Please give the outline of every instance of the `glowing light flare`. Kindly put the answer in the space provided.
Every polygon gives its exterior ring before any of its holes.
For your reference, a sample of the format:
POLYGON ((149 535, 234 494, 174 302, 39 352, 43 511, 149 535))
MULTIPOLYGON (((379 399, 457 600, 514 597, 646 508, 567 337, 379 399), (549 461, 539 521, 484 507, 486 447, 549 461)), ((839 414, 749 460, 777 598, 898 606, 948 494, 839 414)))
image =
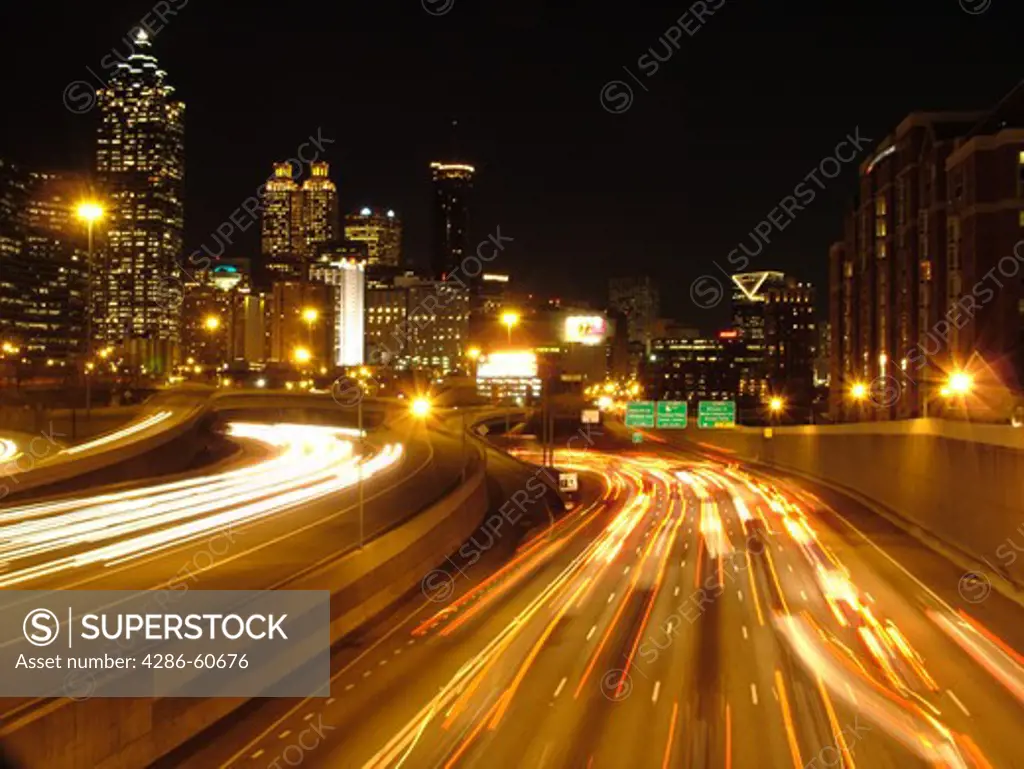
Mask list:
POLYGON ((77 218, 89 224, 91 224, 102 218, 104 214, 104 210, 100 204, 94 201, 83 201, 77 205, 75 211, 77 218))

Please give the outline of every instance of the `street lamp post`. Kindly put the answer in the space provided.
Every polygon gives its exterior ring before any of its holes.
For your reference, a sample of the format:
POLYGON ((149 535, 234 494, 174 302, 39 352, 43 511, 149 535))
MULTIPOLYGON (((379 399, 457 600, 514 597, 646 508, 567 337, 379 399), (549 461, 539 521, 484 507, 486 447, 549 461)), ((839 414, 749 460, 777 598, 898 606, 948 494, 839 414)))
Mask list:
POLYGON ((307 322, 308 339, 308 343, 311 349, 313 348, 313 338, 312 329, 314 324, 318 319, 318 311, 314 308, 306 308, 303 312, 303 319, 307 322))
MULTIPOLYGON (((506 325, 508 344, 511 348, 512 339, 511 335, 512 331, 512 327, 519 323, 520 317, 518 313, 513 311, 505 311, 502 316, 502 323, 506 325)), ((510 413, 511 405, 507 403, 506 414, 506 426, 505 437, 507 438, 510 431, 510 413)), ((506 397, 510 396, 507 384, 505 390, 506 397)))
POLYGON ((93 229, 94 225, 103 215, 103 209, 98 203, 90 201, 84 201, 77 206, 76 213, 79 219, 86 223, 87 231, 87 275, 86 298, 86 341, 85 358, 86 362, 83 366, 83 375, 85 379, 86 415, 88 419, 91 415, 91 380, 86 366, 91 358, 92 350, 93 281, 92 271, 94 258, 94 236, 93 229))
MULTIPOLYGON (((364 546, 365 531, 364 526, 364 468, 362 460, 358 466, 358 506, 359 528, 359 549, 362 550, 364 546)), ((365 443, 363 433, 363 393, 360 391, 360 396, 357 402, 357 428, 359 436, 360 454, 361 458, 365 457, 365 443)))

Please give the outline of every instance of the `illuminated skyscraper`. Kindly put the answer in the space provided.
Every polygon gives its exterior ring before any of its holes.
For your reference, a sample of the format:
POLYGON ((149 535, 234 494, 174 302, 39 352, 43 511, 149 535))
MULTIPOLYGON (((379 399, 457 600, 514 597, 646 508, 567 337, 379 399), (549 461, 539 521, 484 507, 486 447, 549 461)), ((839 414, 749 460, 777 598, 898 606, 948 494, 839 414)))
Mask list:
POLYGON ((274 163, 274 173, 265 185, 262 202, 261 251, 272 281, 304 281, 309 279, 309 266, 323 246, 339 239, 339 223, 336 185, 329 177, 329 165, 324 162, 313 162, 310 167, 310 176, 300 186, 294 178, 292 163, 274 163))
POLYGON ((302 203, 303 253, 308 260, 315 257, 319 246, 339 239, 339 217, 336 185, 329 177, 329 165, 325 162, 313 162, 310 167, 310 176, 302 183, 302 203))
POLYGON ((350 259, 332 260, 329 252, 311 267, 311 280, 330 286, 331 304, 328 320, 333 323, 332 346, 329 363, 338 366, 358 366, 364 362, 364 323, 365 263, 350 259))
POLYGON ((272 177, 267 180, 262 198, 261 249, 267 269, 273 280, 290 280, 303 278, 301 267, 304 248, 304 237, 302 229, 302 215, 301 194, 299 186, 292 176, 292 166, 290 162, 274 163, 272 177))
POLYGON ((468 252, 468 232, 469 222, 468 201, 472 188, 475 169, 470 165, 455 163, 433 162, 431 166, 434 189, 433 231, 431 261, 431 270, 435 279, 441 279, 461 264, 468 252))
POLYGON ((96 155, 97 180, 105 197, 106 216, 102 226, 107 241, 102 253, 103 264, 94 264, 94 333, 98 339, 127 346, 131 360, 151 371, 166 371, 179 341, 182 292, 178 266, 182 252, 184 218, 183 193, 184 167, 184 104, 173 98, 174 90, 149 50, 151 45, 145 30, 139 30, 134 37, 134 53, 116 66, 106 87, 97 91, 100 114, 96 155))
POLYGON ((367 243, 368 266, 399 267, 401 262, 401 248, 402 226, 401 221, 392 209, 383 214, 367 207, 346 216, 345 237, 348 241, 367 243))

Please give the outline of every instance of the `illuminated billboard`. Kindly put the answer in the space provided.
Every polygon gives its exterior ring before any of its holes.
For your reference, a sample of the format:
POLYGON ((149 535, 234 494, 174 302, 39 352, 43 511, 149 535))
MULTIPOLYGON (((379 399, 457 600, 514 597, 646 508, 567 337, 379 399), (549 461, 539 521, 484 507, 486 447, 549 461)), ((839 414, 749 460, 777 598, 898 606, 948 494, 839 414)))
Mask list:
POLYGON ((494 352, 480 359, 477 366, 477 379, 533 378, 537 376, 538 367, 536 354, 531 351, 510 351, 508 352, 494 352))
POLYGON ((601 316, 570 316, 565 319, 564 334, 564 342, 577 343, 587 345, 598 345, 603 343, 607 334, 607 323, 605 318, 601 316))

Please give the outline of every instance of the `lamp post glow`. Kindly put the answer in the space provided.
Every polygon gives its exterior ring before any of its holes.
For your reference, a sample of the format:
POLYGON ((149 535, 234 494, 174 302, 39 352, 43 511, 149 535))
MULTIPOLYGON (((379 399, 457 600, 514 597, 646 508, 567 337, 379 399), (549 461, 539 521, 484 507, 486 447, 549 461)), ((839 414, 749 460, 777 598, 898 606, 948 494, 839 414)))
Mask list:
POLYGON ((411 411, 414 416, 421 418, 425 418, 431 411, 431 403, 426 397, 416 397, 411 404, 411 411))
POLYGON ((303 347, 298 347, 293 350, 293 360, 299 364, 307 364, 311 361, 312 357, 311 351, 307 348, 303 347))
POLYGON ((969 394, 973 386, 973 379, 968 373, 961 371, 956 371, 950 375, 947 385, 948 390, 951 395, 962 396, 969 394))
POLYGON ((212 332, 218 330, 221 324, 220 317, 211 314, 204 319, 204 325, 205 329, 212 332))
POLYGON ((519 323, 520 317, 518 313, 513 311, 508 311, 502 314, 501 319, 502 323, 506 325, 509 345, 511 345, 511 337, 512 327, 519 323))
MULTIPOLYGON (((94 259, 94 243, 93 230, 95 223, 103 217, 104 211, 101 205, 93 201, 81 201, 76 208, 76 215, 79 220, 85 222, 87 229, 87 260, 86 321, 86 341, 85 358, 87 362, 91 358, 92 344, 92 317, 94 312, 92 290, 92 267, 94 259)), ((85 372, 86 402, 86 414, 88 418, 91 414, 91 379, 85 372)))
POLYGON ((865 384, 859 382, 852 385, 850 392, 851 397, 856 401, 863 401, 867 395, 867 388, 865 384))

